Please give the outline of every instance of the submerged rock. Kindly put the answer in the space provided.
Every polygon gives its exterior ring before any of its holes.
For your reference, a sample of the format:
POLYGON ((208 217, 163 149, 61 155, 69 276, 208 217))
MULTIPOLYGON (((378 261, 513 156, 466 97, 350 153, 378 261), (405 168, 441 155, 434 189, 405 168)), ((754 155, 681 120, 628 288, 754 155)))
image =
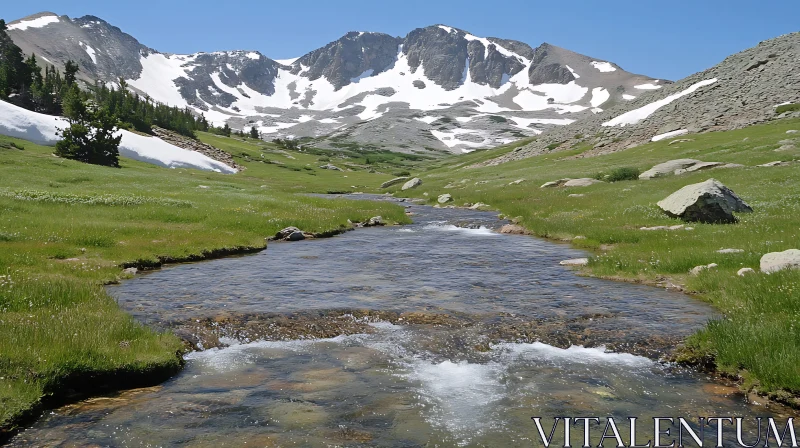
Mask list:
POLYGON ((760 261, 760 268, 763 273, 771 273, 786 269, 800 269, 800 250, 796 249, 790 249, 785 251, 768 253, 763 256, 760 261))
POLYGON ((682 188, 657 204, 666 214, 672 217, 677 217, 689 222, 697 221, 707 223, 733 223, 737 221, 733 213, 753 212, 752 208, 747 204, 732 191, 715 179, 709 179, 704 182, 688 185, 682 188))
POLYGON ((421 179, 417 178, 413 178, 405 183, 402 188, 402 190, 407 190, 415 188, 420 185, 422 184, 422 183, 421 179))

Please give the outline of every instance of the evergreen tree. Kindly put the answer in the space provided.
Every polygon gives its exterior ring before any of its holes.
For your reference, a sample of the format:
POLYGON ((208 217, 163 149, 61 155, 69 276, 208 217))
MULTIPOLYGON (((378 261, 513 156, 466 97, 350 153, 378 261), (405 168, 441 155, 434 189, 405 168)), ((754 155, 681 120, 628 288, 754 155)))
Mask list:
POLYGON ((256 139, 260 139, 260 134, 258 130, 255 126, 252 126, 249 133, 251 138, 256 139))
POLYGON ((64 81, 67 87, 71 87, 76 81, 76 75, 80 67, 72 60, 68 60, 64 67, 65 73, 64 77, 64 81))
POLYGON ((61 131, 62 140, 56 144, 55 154, 61 157, 77 160, 88 163, 115 167, 119 166, 119 153, 118 149, 122 136, 114 136, 117 130, 117 119, 110 114, 106 109, 101 108, 93 109, 88 106, 80 89, 73 83, 64 95, 62 106, 69 123, 68 127, 61 131))
POLYGON ((225 123, 222 129, 221 134, 227 137, 230 137, 231 135, 231 130, 230 126, 226 123, 225 123))

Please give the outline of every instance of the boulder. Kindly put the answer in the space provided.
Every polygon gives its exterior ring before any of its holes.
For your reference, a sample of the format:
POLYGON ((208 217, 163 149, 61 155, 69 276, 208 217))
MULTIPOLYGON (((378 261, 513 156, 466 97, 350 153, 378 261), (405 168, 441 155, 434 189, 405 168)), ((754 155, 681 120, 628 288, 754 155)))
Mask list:
POLYGON ((510 185, 517 185, 525 181, 525 179, 519 179, 514 181, 513 181, 508 184, 510 185))
POLYGON ((284 240, 291 241, 298 241, 303 240, 306 238, 305 234, 301 231, 296 231, 292 233, 284 240))
POLYGON ((709 179, 704 182, 688 185, 669 196, 657 204, 668 216, 680 218, 685 221, 690 222, 697 221, 707 223, 733 223, 737 221, 734 212, 740 213, 753 212, 752 208, 747 204, 732 191, 715 179, 709 179))
POLYGON ((123 270, 123 274, 131 275, 135 275, 138 273, 138 269, 135 267, 131 267, 123 270))
POLYGON ((422 183, 421 179, 417 178, 413 178, 405 183, 402 187, 402 190, 407 190, 415 188, 420 185, 422 184, 422 183))
POLYGON ((640 174, 638 179, 650 179, 664 176, 675 173, 675 171, 687 168, 702 162, 694 159, 677 159, 675 160, 671 160, 654 166, 650 169, 640 174))
POLYGON ((343 171, 342 169, 334 165, 330 164, 328 164, 320 166, 321 169, 324 169, 338 171, 343 171))
POLYGON ((786 134, 794 134, 798 132, 797 130, 788 130, 787 129, 786 134))
POLYGON ((737 275, 741 277, 743 277, 746 275, 750 274, 754 274, 756 271, 751 268, 743 268, 738 271, 737 270, 737 275))
POLYGON ((768 253, 763 256, 760 261, 760 268, 763 273, 771 273, 786 269, 800 269, 800 250, 796 249, 790 249, 785 251, 768 253))
POLYGON ((683 174, 689 172, 693 172, 705 169, 717 167, 724 164, 721 162, 701 162, 683 169, 678 169, 674 171, 674 174, 677 175, 683 174))
POLYGON ((715 263, 710 263, 712 264, 696 266, 690 270, 690 274, 695 276, 700 274, 701 272, 712 269, 716 268, 718 265, 715 263))
POLYGON ((587 266, 589 261, 588 258, 576 258, 578 259, 574 259, 564 260, 559 263, 559 264, 563 266, 587 266))
POLYGON ((476 210, 481 208, 482 207, 489 207, 489 205, 481 202, 478 202, 468 207, 469 209, 476 210))
POLYGON ((517 224, 506 224, 499 229, 499 233, 504 234, 511 234, 526 235, 531 234, 525 228, 517 224))
POLYGON ((381 188, 387 188, 391 186, 395 185, 408 180, 410 178, 408 177, 399 177, 392 179, 381 184, 381 188))
POLYGON ((437 202, 440 204, 444 204, 452 201, 452 195, 450 194, 443 194, 438 196, 437 202))
POLYGON ((545 188, 558 187, 563 185, 569 181, 573 179, 569 178, 563 178, 565 179, 560 179, 555 181, 547 182, 544 184, 539 187, 541 188, 545 188))
POLYGON ((585 187, 590 186, 594 184, 601 183, 599 180, 591 178, 580 178, 578 179, 573 179, 568 181, 563 185, 566 187, 585 187))
POLYGON ((371 218, 364 223, 363 222, 363 227, 365 227, 384 226, 385 224, 381 216, 376 216, 371 218))
POLYGON ((282 240, 286 239, 292 234, 296 232, 302 232, 299 228, 292 226, 283 229, 276 233, 276 234, 273 239, 278 240, 282 240))

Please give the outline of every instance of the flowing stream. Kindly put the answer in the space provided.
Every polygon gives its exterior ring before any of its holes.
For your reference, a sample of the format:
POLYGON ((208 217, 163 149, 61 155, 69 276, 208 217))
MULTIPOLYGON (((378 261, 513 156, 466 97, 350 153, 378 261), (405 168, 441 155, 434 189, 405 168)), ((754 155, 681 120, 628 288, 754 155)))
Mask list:
MULTIPOLYGON (((407 226, 359 229, 330 239, 273 244, 259 254, 168 267, 109 288, 122 307, 149 325, 172 329, 202 350, 189 353, 184 371, 161 386, 92 399, 56 410, 13 439, 10 446, 166 446, 217 447, 268 446, 495 447, 542 446, 531 416, 543 417, 548 433, 554 416, 614 417, 623 422, 627 417, 770 416, 766 408, 750 405, 736 389, 715 383, 700 374, 657 361, 659 356, 715 315, 707 305, 681 294, 651 287, 580 277, 557 262, 585 255, 567 246, 525 236, 495 233, 503 223, 493 213, 407 204, 415 223, 407 226)), ((582 429, 574 428, 573 446, 581 446, 582 429)))

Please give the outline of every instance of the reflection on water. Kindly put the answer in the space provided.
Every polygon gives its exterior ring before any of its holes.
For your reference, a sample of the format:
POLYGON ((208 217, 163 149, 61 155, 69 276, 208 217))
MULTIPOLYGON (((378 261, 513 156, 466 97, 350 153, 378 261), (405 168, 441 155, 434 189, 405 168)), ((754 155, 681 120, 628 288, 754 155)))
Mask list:
POLYGON ((540 446, 531 417, 577 416, 626 417, 678 416, 767 415, 763 409, 750 408, 734 389, 709 382, 697 374, 627 353, 606 353, 603 347, 555 346, 520 338, 504 338, 495 325, 508 321, 550 325, 571 339, 573 333, 599 334, 595 343, 659 336, 671 341, 700 327, 711 314, 709 308, 686 297, 658 289, 578 277, 557 262, 582 255, 581 251, 523 236, 498 235, 491 230, 501 224, 489 213, 413 206, 416 224, 402 228, 364 229, 326 240, 270 245, 268 250, 256 255, 166 268, 111 289, 122 305, 144 321, 164 326, 223 315, 318 311, 326 319, 341 319, 345 316, 325 313, 336 308, 445 313, 452 321, 369 320, 359 333, 321 339, 242 341, 222 338, 229 347, 190 353, 184 372, 162 386, 88 401, 57 410, 12 441, 12 446, 268 446, 495 447, 540 446), (576 328, 574 316, 603 316, 584 318, 576 328), (486 339, 490 328, 497 336, 486 339))

